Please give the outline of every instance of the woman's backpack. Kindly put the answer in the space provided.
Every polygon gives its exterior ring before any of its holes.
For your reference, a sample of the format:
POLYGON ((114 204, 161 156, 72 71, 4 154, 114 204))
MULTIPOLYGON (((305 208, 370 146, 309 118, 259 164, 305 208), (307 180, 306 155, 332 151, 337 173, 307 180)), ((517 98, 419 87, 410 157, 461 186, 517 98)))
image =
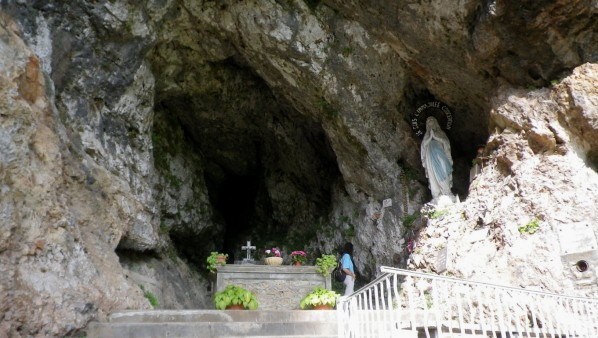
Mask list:
POLYGON ((341 260, 338 260, 337 265, 333 270, 332 273, 332 277, 339 282, 343 282, 344 281, 346 277, 346 273, 343 271, 342 267, 341 260))

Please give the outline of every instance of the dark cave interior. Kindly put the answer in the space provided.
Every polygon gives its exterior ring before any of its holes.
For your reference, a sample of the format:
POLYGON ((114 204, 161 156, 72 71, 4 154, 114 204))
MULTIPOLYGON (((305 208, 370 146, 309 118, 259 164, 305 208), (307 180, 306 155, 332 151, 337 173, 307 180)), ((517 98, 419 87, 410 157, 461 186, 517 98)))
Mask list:
MULTIPOLYGON (((270 245, 266 237, 282 242, 296 239, 312 231, 305 224, 315 224, 329 215, 331 204, 331 183, 343 179, 328 137, 319 122, 297 110, 280 95, 275 95, 265 82, 250 69, 228 60, 211 65, 210 70, 219 80, 219 88, 204 87, 192 89, 186 95, 170 96, 165 93, 159 94, 161 110, 174 124, 178 124, 185 134, 185 149, 199 155, 203 162, 203 177, 208 193, 215 224, 220 224, 220 230, 203 234, 212 236, 201 240, 178 234, 170 234, 176 246, 187 256, 195 260, 211 248, 229 254, 229 261, 242 258, 240 248, 248 239, 259 246, 270 245), (304 234, 290 232, 291 228, 306 228, 304 234), (200 245, 207 240, 209 245, 200 245)), ((435 116, 450 139, 454 165, 453 192, 463 200, 467 197, 469 185, 469 169, 479 146, 484 145, 488 135, 486 117, 476 115, 466 107, 450 107, 434 97, 426 88, 419 84, 408 87, 404 95, 401 111, 409 112, 403 118, 413 129, 412 137, 421 140, 425 131, 425 118, 435 116)), ((423 186, 428 186, 422 168, 414 168, 418 172, 417 179, 423 186)))

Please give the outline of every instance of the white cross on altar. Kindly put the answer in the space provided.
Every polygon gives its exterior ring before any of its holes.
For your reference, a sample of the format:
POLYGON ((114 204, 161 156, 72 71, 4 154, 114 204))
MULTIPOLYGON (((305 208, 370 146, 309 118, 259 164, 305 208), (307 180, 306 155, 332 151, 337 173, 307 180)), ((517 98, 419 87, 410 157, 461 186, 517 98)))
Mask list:
POLYGON ((247 251, 247 255, 246 260, 248 261, 252 261, 251 256, 250 254, 251 250, 255 250, 256 248, 255 246, 251 246, 251 242, 249 241, 248 240, 246 246, 242 246, 242 250, 246 250, 247 251))

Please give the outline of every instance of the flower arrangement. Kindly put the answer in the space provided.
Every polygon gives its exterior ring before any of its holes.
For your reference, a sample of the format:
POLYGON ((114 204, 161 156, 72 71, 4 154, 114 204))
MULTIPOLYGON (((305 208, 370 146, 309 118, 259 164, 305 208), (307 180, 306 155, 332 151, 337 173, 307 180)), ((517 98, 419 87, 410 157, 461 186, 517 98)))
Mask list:
POLYGON ((307 254, 303 251, 294 251, 290 253, 292 263, 296 263, 305 264, 307 260, 307 254))
POLYGON ((279 249, 275 247, 273 247, 273 248, 265 250, 266 257, 282 257, 282 255, 279 249))

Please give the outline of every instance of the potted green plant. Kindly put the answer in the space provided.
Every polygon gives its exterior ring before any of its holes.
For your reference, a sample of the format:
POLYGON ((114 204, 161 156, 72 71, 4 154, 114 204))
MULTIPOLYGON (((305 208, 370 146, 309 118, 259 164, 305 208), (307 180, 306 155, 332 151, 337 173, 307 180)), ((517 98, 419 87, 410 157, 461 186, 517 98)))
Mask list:
POLYGON ((245 309, 254 310, 258 308, 258 303, 255 294, 239 286, 232 284, 230 284, 222 290, 215 293, 214 298, 214 303, 217 309, 223 310, 226 309, 245 309))
POLYGON ((337 266, 337 261, 336 256, 332 255, 325 254, 320 257, 316 259, 316 271, 325 276, 328 276, 331 272, 333 268, 337 266))
POLYGON ((320 287, 316 287, 300 301, 300 305, 301 309, 332 309, 336 304, 337 299, 341 296, 334 291, 328 290, 324 288, 320 287))
POLYGON ((216 269, 218 265, 223 266, 226 264, 226 261, 229 255, 217 252, 211 252, 209 256, 208 256, 206 260, 207 264, 207 269, 212 273, 216 272, 216 269))

